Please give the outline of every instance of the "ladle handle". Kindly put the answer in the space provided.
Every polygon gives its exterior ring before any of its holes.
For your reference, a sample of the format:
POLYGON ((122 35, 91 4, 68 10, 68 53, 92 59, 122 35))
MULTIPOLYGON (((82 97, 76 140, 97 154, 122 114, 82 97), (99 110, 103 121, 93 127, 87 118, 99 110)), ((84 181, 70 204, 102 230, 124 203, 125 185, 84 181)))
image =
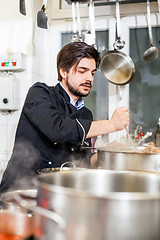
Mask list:
POLYGON ((138 152, 138 150, 133 140, 130 135, 129 131, 128 130, 126 126, 125 129, 125 130, 129 139, 131 143, 134 147, 136 152, 138 152))
POLYGON ((120 36, 121 34, 120 19, 120 13, 119 0, 116 0, 116 39, 120 39, 122 37, 120 36))
POLYGON ((75 10, 75 2, 72 2, 72 19, 73 23, 72 21, 73 27, 73 34, 76 34, 76 23, 75 10))
POLYGON ((150 9, 150 0, 147 0, 147 17, 148 23, 149 37, 151 46, 153 46, 153 39, 151 26, 151 22, 150 9))
POLYGON ((81 22, 80 15, 79 6, 79 2, 76 2, 76 6, 77 16, 77 23, 78 27, 79 37, 82 35, 81 32, 81 22))
POLYGON ((95 44, 95 17, 94 4, 93 0, 90 0, 89 11, 89 17, 90 29, 91 35, 92 33, 94 43, 92 44, 95 44))

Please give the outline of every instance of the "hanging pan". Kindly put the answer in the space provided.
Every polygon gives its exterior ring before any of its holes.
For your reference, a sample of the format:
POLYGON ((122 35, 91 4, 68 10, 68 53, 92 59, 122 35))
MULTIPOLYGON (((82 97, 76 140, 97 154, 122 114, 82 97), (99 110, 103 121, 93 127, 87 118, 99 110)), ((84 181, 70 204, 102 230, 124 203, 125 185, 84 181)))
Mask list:
POLYGON ((120 35, 120 21, 119 4, 119 0, 116 0, 116 40, 113 46, 114 46, 114 50, 109 51, 103 55, 101 61, 100 65, 100 69, 106 79, 112 83, 118 85, 124 85, 130 82, 134 75, 135 71, 135 67, 133 62, 131 58, 127 55, 119 50, 123 48, 125 43, 121 38, 120 35))

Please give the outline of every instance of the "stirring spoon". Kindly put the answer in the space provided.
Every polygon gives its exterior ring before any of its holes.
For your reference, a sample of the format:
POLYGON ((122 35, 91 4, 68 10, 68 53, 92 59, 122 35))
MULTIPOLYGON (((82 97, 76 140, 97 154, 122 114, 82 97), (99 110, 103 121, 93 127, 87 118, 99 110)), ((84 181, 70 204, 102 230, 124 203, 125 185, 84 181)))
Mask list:
POLYGON ((133 140, 130 135, 129 131, 128 130, 126 126, 125 129, 125 130, 129 139, 131 143, 135 149, 136 152, 138 152, 138 150, 133 140))

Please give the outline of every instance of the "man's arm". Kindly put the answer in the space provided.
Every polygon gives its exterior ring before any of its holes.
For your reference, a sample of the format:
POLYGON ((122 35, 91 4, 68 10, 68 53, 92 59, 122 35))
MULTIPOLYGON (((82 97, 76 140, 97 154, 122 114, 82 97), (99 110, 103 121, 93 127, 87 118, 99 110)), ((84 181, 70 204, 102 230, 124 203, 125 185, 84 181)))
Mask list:
POLYGON ((93 121, 86 137, 87 138, 95 137, 96 136, 106 134, 124 129, 124 127, 129 125, 129 118, 128 109, 125 107, 118 107, 114 112, 111 118, 112 119, 106 120, 93 121))

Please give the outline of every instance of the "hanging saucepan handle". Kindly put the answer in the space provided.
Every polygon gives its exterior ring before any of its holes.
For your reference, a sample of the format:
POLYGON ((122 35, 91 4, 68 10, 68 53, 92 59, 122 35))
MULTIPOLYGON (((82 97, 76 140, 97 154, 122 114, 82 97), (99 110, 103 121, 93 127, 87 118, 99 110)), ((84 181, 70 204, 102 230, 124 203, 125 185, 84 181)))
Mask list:
POLYGON ((80 12, 79 7, 79 3, 77 0, 76 5, 77 16, 77 20, 78 32, 79 32, 78 37, 78 41, 83 42, 81 30, 81 23, 80 12))
POLYGON ((120 11, 119 4, 119 0, 116 0, 116 15, 117 23, 116 21, 117 26, 116 31, 117 29, 117 38, 119 39, 121 35, 121 31, 120 20, 120 11))
POLYGON ((94 46, 96 49, 96 41, 95 26, 95 16, 94 5, 93 0, 90 0, 89 9, 89 30, 85 35, 85 39, 84 41, 88 44, 94 46))
POLYGON ((72 2, 72 18, 73 30, 73 34, 76 34, 76 30, 77 30, 76 26, 76 22, 75 9, 75 2, 72 2))
POLYGON ((90 25, 90 29, 93 40, 92 46, 93 45, 94 46, 96 42, 95 27, 95 15, 94 4, 93 0, 90 0, 89 11, 89 15, 90 25))
POLYGON ((76 15, 75 10, 76 6, 75 2, 72 2, 72 20, 73 30, 73 34, 71 40, 71 42, 77 42, 78 40, 77 30, 76 15))

